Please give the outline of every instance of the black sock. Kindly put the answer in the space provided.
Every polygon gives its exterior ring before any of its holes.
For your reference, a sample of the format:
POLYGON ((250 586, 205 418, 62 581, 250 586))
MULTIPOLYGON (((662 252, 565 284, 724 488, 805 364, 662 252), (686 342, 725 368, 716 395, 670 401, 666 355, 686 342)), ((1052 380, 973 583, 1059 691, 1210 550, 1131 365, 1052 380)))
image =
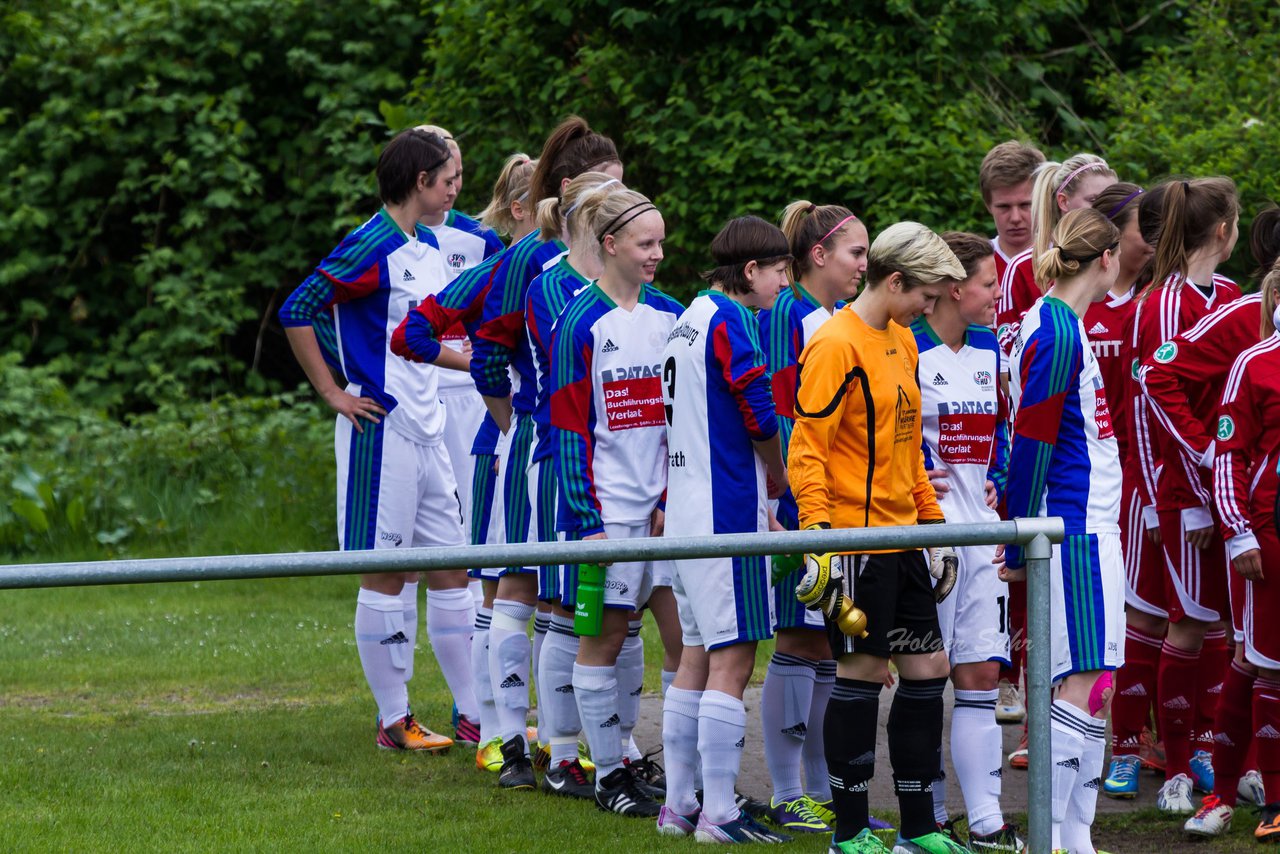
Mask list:
POLYGON ((890 758, 901 813, 900 830, 903 837, 911 839, 936 831, 932 795, 932 783, 938 776, 943 725, 943 692, 947 678, 923 680, 900 679, 891 708, 887 726, 890 758))
POLYGON ((848 679, 837 677, 827 708, 824 724, 825 752, 832 786, 833 810, 836 815, 833 844, 850 839, 869 826, 869 811, 867 785, 874 773, 877 721, 881 683, 848 679))

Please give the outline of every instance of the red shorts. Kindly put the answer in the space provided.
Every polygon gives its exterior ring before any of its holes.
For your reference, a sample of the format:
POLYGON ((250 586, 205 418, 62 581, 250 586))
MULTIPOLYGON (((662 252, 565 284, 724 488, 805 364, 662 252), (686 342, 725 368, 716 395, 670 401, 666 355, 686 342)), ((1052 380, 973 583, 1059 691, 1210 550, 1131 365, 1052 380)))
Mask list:
MULTIPOLYGON (((1280 542, 1274 528, 1255 531, 1261 549, 1264 579, 1245 582, 1244 637, 1246 660, 1261 668, 1280 670, 1280 621, 1277 617, 1277 609, 1280 605, 1280 542)), ((1232 575, 1239 576, 1233 569, 1232 575)))
POLYGON ((1161 547, 1152 542, 1147 535, 1142 516, 1142 500, 1135 481, 1126 473, 1124 479, 1120 523, 1126 580, 1126 606, 1161 619, 1168 618, 1167 606, 1171 596, 1169 574, 1161 547))
POLYGON ((1229 617, 1226 546, 1217 523, 1212 526, 1212 536, 1208 546, 1202 551, 1187 543, 1180 510, 1166 510, 1158 513, 1164 555, 1168 562, 1171 593, 1168 603, 1169 619, 1175 623, 1186 617, 1206 622, 1222 620, 1229 617))

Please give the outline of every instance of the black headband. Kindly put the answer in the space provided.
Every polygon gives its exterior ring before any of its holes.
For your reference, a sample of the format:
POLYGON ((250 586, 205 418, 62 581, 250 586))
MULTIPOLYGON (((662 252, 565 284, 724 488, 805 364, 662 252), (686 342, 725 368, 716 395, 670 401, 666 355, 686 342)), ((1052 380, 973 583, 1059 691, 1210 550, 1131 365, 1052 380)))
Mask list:
POLYGON ((605 237, 621 229, 631 221, 649 210, 657 210, 656 206, 646 200, 635 204, 623 211, 610 222, 598 235, 598 242, 602 243, 605 237))

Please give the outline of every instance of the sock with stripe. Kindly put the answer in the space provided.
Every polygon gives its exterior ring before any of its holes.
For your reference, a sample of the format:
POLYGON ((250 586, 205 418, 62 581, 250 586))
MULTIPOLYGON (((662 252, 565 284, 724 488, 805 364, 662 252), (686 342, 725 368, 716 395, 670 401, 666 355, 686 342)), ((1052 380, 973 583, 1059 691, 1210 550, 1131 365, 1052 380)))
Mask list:
POLYGON ((405 671, 405 680, 406 684, 411 681, 414 673, 414 666, 418 633, 418 600, 419 582, 407 582, 403 585, 400 595, 405 634, 408 639, 408 643, 405 648, 407 660, 405 671))
POLYGON ((1004 824, 1000 803, 1003 759, 1001 729, 995 718, 998 690, 967 690, 955 689, 955 701, 952 718, 950 746, 953 767, 964 799, 971 831, 983 835, 995 832, 1004 824))
POLYGON ((525 737, 529 705, 529 693, 531 646, 527 631, 535 606, 512 600, 494 599, 490 633, 490 675, 499 725, 499 735, 504 743, 517 735, 525 737))
POLYGON ((1128 625, 1126 631, 1124 664, 1115 674, 1116 684, 1111 712, 1113 755, 1138 755, 1141 734, 1149 719, 1155 694, 1156 676, 1163 640, 1128 625))
POLYGON ((1197 696, 1198 652, 1179 649, 1167 640, 1163 644, 1158 670, 1158 693, 1160 701, 1158 709, 1158 730, 1166 750, 1166 781, 1179 773, 1189 774, 1189 764, 1191 753, 1191 731, 1194 718, 1194 707, 1197 696))
POLYGON ((837 677, 828 703, 824 726, 827 762, 832 793, 832 809, 836 816, 832 845, 849 840, 869 826, 868 784, 874 775, 875 765, 879 698, 883 683, 837 677))
POLYGON ((1198 687, 1192 733, 1192 750, 1214 750, 1214 726, 1227 673, 1231 659, 1231 651, 1228 645, 1225 629, 1219 627, 1208 631, 1199 655, 1197 681, 1198 687))
POLYGON ((780 804, 799 798, 804 792, 801 782, 801 759, 808 729, 816 671, 816 662, 775 651, 768 666, 762 690, 761 709, 765 759, 771 777, 774 803, 780 804))
POLYGON ((1253 722, 1258 770, 1262 776, 1268 802, 1280 801, 1280 682, 1259 676, 1254 682, 1253 699, 1253 722))
POLYGON ((666 805, 681 815, 690 815, 698 809, 695 793, 696 777, 698 762, 699 710, 703 692, 672 687, 668 689, 663 705, 663 756, 666 779, 666 805))
POLYGON ((354 623, 356 644, 365 677, 376 703, 384 726, 389 726, 406 717, 409 703, 405 674, 408 661, 404 651, 409 641, 404 630, 403 604, 399 596, 381 593, 361 587, 358 594, 354 623))
POLYGON ((427 591, 427 634, 437 661, 460 714, 473 722, 478 720, 479 714, 474 688, 471 663, 471 646, 475 620, 474 599, 467 587, 452 589, 427 591))
POLYGON ((596 768, 597 784, 622 765, 622 743, 619 732, 618 697, 619 692, 615 666, 590 666, 575 662, 572 682, 583 730, 596 768))
POLYGON ((1087 735, 1094 719, 1087 712, 1057 698, 1051 706, 1051 759, 1052 763, 1051 802, 1052 849, 1064 848, 1064 825, 1066 821, 1073 792, 1079 779, 1087 735))
POLYGON ((639 758, 630 754, 628 749, 633 745, 632 734, 638 720, 644 673, 644 647, 640 632, 642 621, 637 619, 629 622, 627 636, 622 645, 616 661, 616 672, 618 684, 618 709, 620 720, 620 728, 619 733, 624 750, 628 752, 629 758, 639 758))
POLYGON ((1106 741, 1106 719, 1092 717, 1077 709, 1089 721, 1084 737, 1079 769, 1071 794, 1062 828, 1062 842, 1070 851, 1091 854, 1095 851, 1091 839, 1091 827, 1095 817, 1098 793, 1101 787, 1106 741))
POLYGON ((832 792, 828 774, 825 750, 825 715, 836 677, 836 662, 832 659, 818 661, 815 671, 814 686, 802 755, 805 782, 804 787, 806 795, 823 804, 832 800, 832 792))
POLYGON ((901 834, 909 839, 935 832, 932 786, 941 766, 941 742, 943 726, 943 694, 947 679, 942 677, 922 680, 900 678, 890 710, 886 729, 895 790, 899 804, 901 834))
POLYGON ((489 668, 489 639, 492 610, 478 606, 472 636, 471 659, 473 682, 477 703, 482 743, 500 735, 489 668))
POLYGON ((552 614, 540 657, 537 681, 542 688, 540 740, 550 745, 552 768, 557 768, 562 761, 572 762, 578 755, 578 737, 581 727, 573 686, 573 671, 580 644, 578 637, 573 633, 573 618, 552 614))
POLYGON ((707 690, 703 692, 699 705, 698 730, 698 753, 704 781, 703 814, 710 823, 723 824, 738 817, 735 790, 745 739, 746 713, 743 701, 723 692, 707 690))
POLYGON ((1214 794, 1233 808, 1238 800, 1237 783, 1243 772, 1253 733, 1252 698, 1256 674, 1248 671, 1240 662, 1232 661, 1228 668, 1218 706, 1218 711, 1214 726, 1214 739, 1213 762, 1215 773, 1214 794))
POLYGON ((537 677, 542 648, 546 637, 551 616, 550 611, 536 611, 534 619, 534 634, 533 639, 531 672, 534 678, 535 715, 539 737, 539 741, 545 743, 545 738, 541 735, 544 722, 543 717, 544 700, 541 682, 537 677))

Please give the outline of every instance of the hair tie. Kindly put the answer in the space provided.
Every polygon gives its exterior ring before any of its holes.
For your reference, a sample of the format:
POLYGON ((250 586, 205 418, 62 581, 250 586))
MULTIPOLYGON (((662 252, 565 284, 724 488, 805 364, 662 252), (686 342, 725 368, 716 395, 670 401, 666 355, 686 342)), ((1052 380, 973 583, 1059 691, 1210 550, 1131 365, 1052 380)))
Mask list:
POLYGON ((605 238, 624 227, 631 221, 650 210, 657 210, 656 206, 646 200, 635 204, 623 211, 610 222, 597 236, 598 242, 602 243, 605 238))
POLYGON ((1062 192, 1067 185, 1079 174, 1090 169, 1108 169, 1110 168, 1106 162, 1102 160, 1091 162, 1079 167, 1070 173, 1058 186, 1056 193, 1062 192))
POLYGON ((452 157, 452 154, 445 145, 445 154, 444 158, 426 168, 424 171, 430 173, 444 166, 452 157))
POLYGON ((1106 215, 1107 219, 1114 221, 1115 216, 1119 214, 1131 201, 1144 192, 1143 188, 1139 188, 1128 196, 1114 207, 1106 215))
POLYGON ((846 224, 852 220, 857 220, 856 215, 850 213, 850 215, 841 220, 819 240, 814 244, 817 245, 822 244, 827 239, 846 224))
POLYGON ((811 214, 815 212, 817 208, 816 204, 810 202, 805 212, 807 214, 811 214))
POLYGON ((1185 180, 1181 182, 1184 193, 1189 193, 1190 189, 1190 185, 1188 181, 1185 180))
POLYGON ((1092 261, 1102 256, 1105 252, 1114 250, 1118 245, 1118 240, 1108 246, 1090 255, 1081 257, 1074 256, 1069 254, 1057 247, 1061 258, 1067 261, 1073 261, 1082 264, 1092 261))
POLYGON ((527 201, 529 197, 531 192, 531 188, 527 188, 521 195, 513 201, 519 202, 523 202, 527 201))
POLYGON ((564 217, 566 224, 569 217, 576 209, 586 197, 612 184, 620 183, 619 179, 615 178, 610 178, 609 180, 594 186, 583 192, 579 198, 565 210, 564 217))

